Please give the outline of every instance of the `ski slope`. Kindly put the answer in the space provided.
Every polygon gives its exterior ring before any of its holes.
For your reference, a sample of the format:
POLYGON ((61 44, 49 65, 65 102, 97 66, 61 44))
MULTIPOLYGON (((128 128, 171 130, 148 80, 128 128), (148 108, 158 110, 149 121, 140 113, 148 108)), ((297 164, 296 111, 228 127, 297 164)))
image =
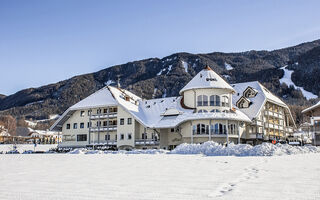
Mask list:
POLYGON ((56 154, 0 155, 0 199, 5 200, 9 199, 38 200, 46 199, 53 200, 126 199, 136 200, 147 199, 181 199, 185 200, 192 199, 210 199, 265 200, 276 199, 287 200, 291 199, 308 200, 320 199, 320 153, 309 153, 307 154, 259 157, 210 156, 194 155, 162 154, 89 154, 56 154))
POLYGON ((284 76, 279 80, 280 82, 280 84, 285 83, 289 86, 291 85, 294 86, 295 89, 300 89, 302 93, 308 100, 314 98, 318 98, 318 96, 313 94, 312 92, 307 91, 302 87, 296 86, 293 82, 291 78, 291 76, 294 71, 293 70, 289 70, 285 68, 288 66, 285 66, 279 69, 285 70, 284 71, 284 76))

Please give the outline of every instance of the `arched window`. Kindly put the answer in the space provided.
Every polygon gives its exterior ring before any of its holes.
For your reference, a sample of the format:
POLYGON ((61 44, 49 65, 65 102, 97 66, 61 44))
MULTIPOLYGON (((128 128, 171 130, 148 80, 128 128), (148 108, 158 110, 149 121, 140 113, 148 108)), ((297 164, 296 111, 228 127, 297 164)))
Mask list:
POLYGON ((220 96, 216 95, 211 95, 210 98, 210 106, 220 106, 220 96))
POLYGON ((229 111, 228 110, 224 110, 221 112, 225 113, 229 113, 229 111))
POLYGON ((216 96, 212 95, 210 97, 210 106, 214 106, 215 104, 215 102, 214 97, 216 96))
POLYGON ((198 106, 202 106, 203 105, 202 102, 202 95, 201 95, 197 97, 197 104, 198 106))
POLYGON ((208 96, 204 95, 202 95, 203 97, 203 106, 208 106, 208 96))
POLYGON ((215 106, 220 106, 220 96, 216 96, 218 95, 214 96, 216 97, 216 101, 215 104, 216 102, 215 106))
POLYGON ((197 112, 200 113, 208 113, 208 111, 204 109, 201 109, 197 112))
POLYGON ((227 96, 223 96, 222 99, 222 106, 227 107, 229 107, 229 98, 227 96))
POLYGON ((197 98, 197 105, 200 106, 208 106, 208 96, 204 95, 199 95, 197 98))
POLYGON ((220 110, 216 109, 211 110, 212 113, 220 113, 220 110))
POLYGON ((220 124, 216 123, 214 128, 214 132, 215 134, 219 134, 219 125, 220 124))

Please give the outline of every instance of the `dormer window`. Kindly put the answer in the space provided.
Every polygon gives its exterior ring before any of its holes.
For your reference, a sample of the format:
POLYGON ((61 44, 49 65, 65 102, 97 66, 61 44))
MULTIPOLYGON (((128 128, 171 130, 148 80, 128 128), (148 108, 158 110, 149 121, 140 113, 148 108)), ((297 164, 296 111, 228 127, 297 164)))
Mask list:
POLYGON ((249 100, 246 98, 242 96, 237 102, 236 104, 238 108, 248 108, 250 105, 250 100, 249 100))
POLYGON ((249 87, 243 92, 243 96, 247 98, 252 98, 256 96, 258 92, 256 92, 258 91, 250 87, 249 87))

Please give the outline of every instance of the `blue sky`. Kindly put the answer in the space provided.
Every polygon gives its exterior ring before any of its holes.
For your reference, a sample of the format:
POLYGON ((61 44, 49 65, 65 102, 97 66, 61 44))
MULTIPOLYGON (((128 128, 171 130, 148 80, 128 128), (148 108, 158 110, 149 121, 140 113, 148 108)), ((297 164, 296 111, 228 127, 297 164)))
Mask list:
POLYGON ((0 93, 8 95, 25 88, 36 87, 66 79, 76 75, 93 72, 114 65, 151 57, 163 57, 178 52, 205 53, 217 51, 230 52, 265 49, 269 50, 285 47, 320 38, 320 1, 274 0, 263 1, 227 0, 222 1, 206 0, 164 0, 160 1, 140 0, 119 0, 115 1, 81 0, 19 0, 0 0, 0 93))

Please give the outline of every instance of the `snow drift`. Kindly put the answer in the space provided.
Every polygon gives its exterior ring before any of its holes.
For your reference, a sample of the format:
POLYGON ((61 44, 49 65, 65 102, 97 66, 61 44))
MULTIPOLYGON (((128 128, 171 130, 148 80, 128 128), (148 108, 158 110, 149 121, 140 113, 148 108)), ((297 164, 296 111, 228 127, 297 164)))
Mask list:
POLYGON ((170 151, 154 149, 125 151, 124 150, 116 151, 86 150, 88 149, 76 149, 68 153, 71 154, 200 154, 208 156, 276 156, 297 154, 314 153, 320 153, 320 148, 313 146, 293 146, 286 144, 278 144, 274 145, 270 143, 264 143, 260 145, 252 146, 248 144, 234 144, 232 143, 227 147, 212 141, 209 141, 202 144, 182 144, 178 146, 170 152, 170 151))
POLYGON ((202 144, 182 144, 169 153, 174 154, 202 154, 208 156, 263 156, 286 155, 298 154, 313 153, 320 153, 320 148, 313 146, 293 146, 286 144, 278 144, 274 145, 270 143, 264 143, 260 145, 252 146, 248 144, 235 144, 231 143, 228 147, 226 147, 215 142, 210 141, 202 144))

